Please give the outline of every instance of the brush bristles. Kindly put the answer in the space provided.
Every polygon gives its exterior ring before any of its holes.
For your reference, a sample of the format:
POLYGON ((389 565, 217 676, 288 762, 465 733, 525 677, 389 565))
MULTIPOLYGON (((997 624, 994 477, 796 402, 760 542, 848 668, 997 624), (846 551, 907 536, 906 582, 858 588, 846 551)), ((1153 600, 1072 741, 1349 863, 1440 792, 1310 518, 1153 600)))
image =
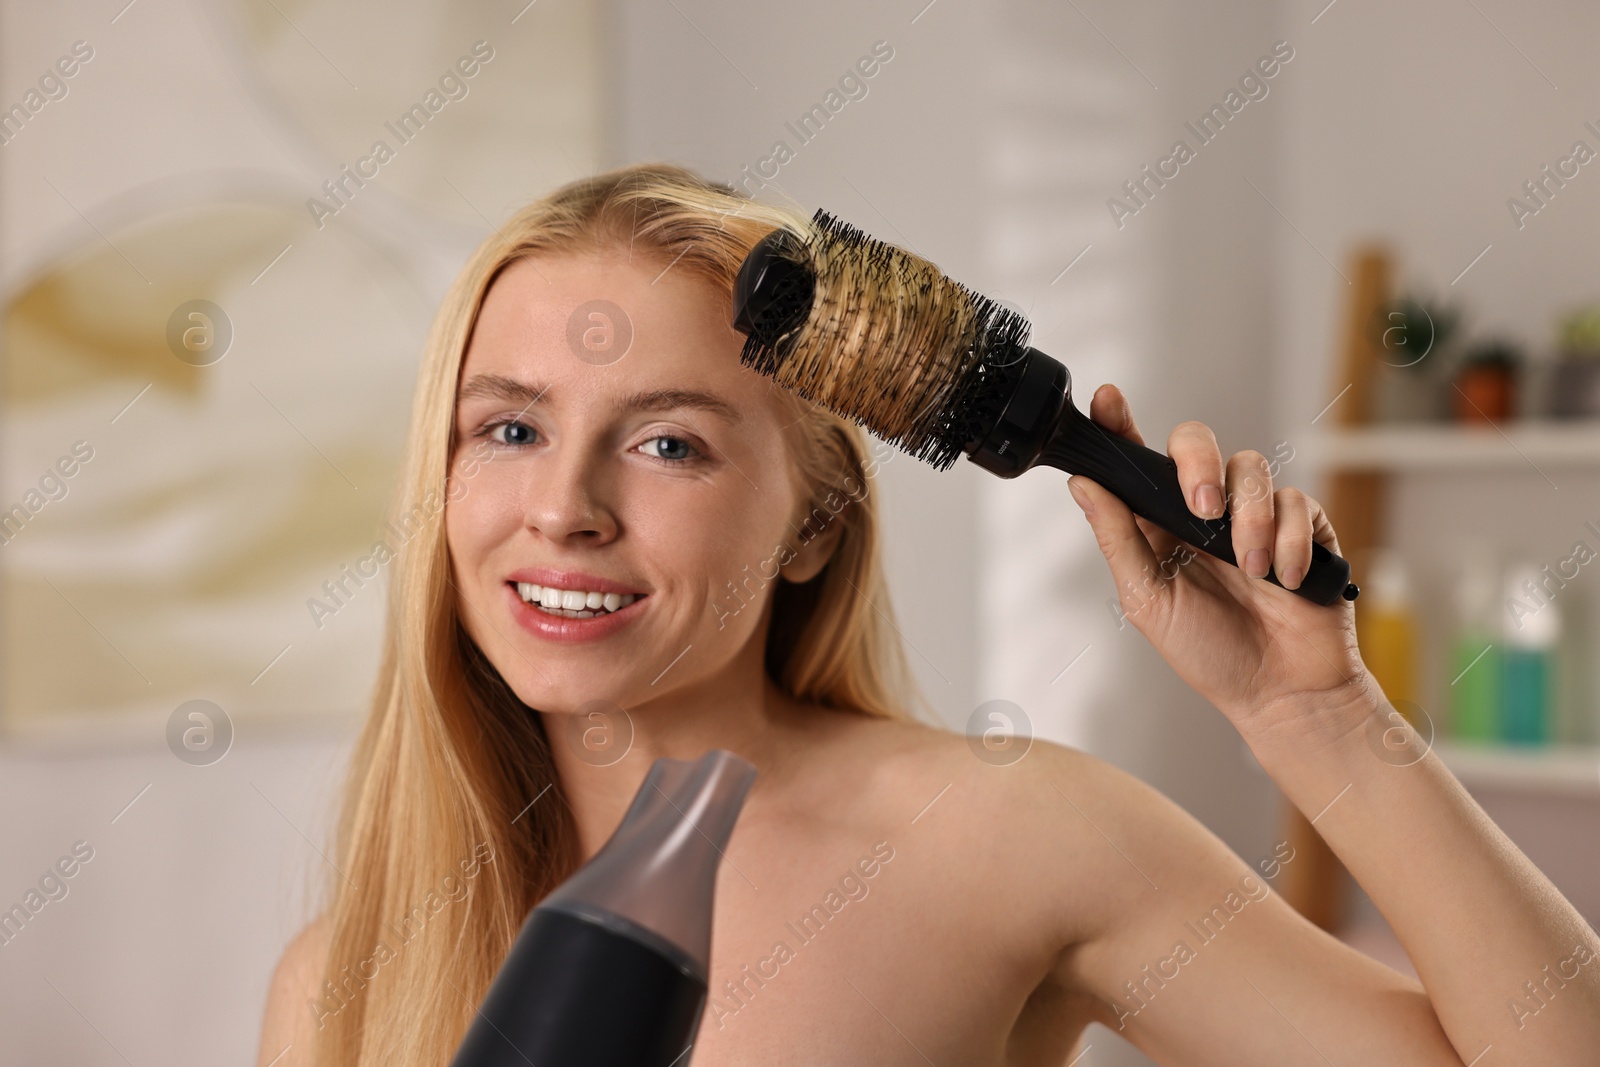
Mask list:
POLYGON ((1024 317, 952 280, 919 256, 875 239, 819 210, 813 219, 813 230, 795 244, 816 280, 810 313, 802 327, 769 346, 750 335, 740 360, 798 394, 864 426, 883 439, 940 469, 948 469, 971 442, 992 426, 1009 392, 1005 387, 1025 347, 1029 325, 1024 317))

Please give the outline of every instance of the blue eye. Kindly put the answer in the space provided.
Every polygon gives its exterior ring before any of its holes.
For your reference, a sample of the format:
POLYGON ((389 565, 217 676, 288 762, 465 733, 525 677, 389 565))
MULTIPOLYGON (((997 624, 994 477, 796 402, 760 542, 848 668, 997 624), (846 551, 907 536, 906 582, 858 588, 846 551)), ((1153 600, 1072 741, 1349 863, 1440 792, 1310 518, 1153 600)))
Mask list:
POLYGON ((698 455, 698 451, 684 439, 669 435, 659 435, 648 440, 641 447, 647 448, 658 443, 667 442, 671 445, 660 450, 654 457, 668 462, 682 463, 693 458, 698 455))
MULTIPOLYGON (((538 431, 526 423, 511 418, 488 423, 475 436, 488 438, 498 444, 511 449, 525 448, 537 443, 538 431), (502 428, 506 431, 503 437, 500 432, 502 428)), ((662 434, 650 438, 640 446, 651 457, 670 464, 685 465, 701 457, 700 450, 684 438, 668 434, 662 434)))
POLYGON ((513 420, 502 420, 490 424, 480 431, 479 436, 487 436, 497 442, 514 448, 521 447, 531 444, 535 431, 525 423, 513 420), (503 427, 507 429, 507 436, 504 440, 496 432, 503 427), (511 434, 518 431, 522 434, 522 439, 511 439, 511 434))

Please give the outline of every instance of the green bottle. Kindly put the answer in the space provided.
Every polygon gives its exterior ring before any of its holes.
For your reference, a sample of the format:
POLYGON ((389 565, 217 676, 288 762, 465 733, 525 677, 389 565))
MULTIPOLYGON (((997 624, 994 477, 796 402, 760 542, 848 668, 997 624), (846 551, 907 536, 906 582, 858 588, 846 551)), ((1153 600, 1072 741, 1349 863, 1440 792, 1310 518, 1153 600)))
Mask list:
POLYGON ((1451 651, 1451 676, 1459 679, 1452 688, 1451 710, 1454 736, 1462 741, 1493 742, 1499 734, 1498 713, 1501 697, 1501 652, 1494 642, 1494 633, 1485 629, 1463 629, 1457 633, 1451 651))
POLYGON ((1449 684, 1450 732, 1461 741, 1486 743, 1496 740, 1499 734, 1499 712, 1501 701, 1501 657, 1497 595, 1500 582, 1495 560, 1487 546, 1475 544, 1463 553, 1455 587, 1455 626, 1449 640, 1449 684))

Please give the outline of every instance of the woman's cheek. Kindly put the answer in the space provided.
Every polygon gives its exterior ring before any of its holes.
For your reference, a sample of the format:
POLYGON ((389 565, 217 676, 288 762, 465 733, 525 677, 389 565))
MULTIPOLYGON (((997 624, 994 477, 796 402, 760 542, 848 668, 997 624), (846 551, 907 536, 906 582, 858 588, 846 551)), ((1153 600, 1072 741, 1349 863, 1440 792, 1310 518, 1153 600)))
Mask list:
POLYGON ((470 482, 452 473, 447 482, 444 505, 446 534, 454 554, 461 560, 481 555, 494 537, 503 520, 494 514, 500 510, 510 515, 511 502, 497 502, 489 486, 482 484, 482 473, 478 480, 470 482))

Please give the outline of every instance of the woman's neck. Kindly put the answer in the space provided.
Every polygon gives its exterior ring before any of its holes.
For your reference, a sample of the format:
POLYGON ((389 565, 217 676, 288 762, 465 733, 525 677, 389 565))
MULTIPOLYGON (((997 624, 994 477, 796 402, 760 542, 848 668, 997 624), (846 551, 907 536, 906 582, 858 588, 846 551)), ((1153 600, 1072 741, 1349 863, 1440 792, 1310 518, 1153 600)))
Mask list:
POLYGON ((675 691, 625 709, 625 715, 616 715, 616 707, 593 716, 540 712, 561 784, 572 812, 585 862, 614 832, 654 761, 663 757, 691 761, 716 748, 727 749, 755 764, 759 775, 751 793, 752 800, 779 773, 790 746, 783 742, 796 705, 766 675, 762 663, 758 660, 722 674, 708 684, 675 691), (619 759, 612 744, 626 749, 619 759))

